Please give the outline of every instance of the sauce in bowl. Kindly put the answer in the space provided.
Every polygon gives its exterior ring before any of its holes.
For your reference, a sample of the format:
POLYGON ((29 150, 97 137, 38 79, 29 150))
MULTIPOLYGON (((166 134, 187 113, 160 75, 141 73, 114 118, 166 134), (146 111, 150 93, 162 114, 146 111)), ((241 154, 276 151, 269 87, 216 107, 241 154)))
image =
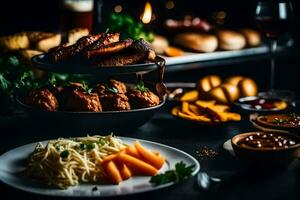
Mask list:
POLYGON ((274 149, 272 150, 281 149, 286 149, 299 143, 296 138, 286 135, 274 133, 265 133, 257 132, 240 139, 237 143, 237 145, 242 146, 240 147, 263 149, 274 149))
POLYGON ((267 111, 278 110, 282 110, 286 109, 288 105, 287 104, 286 102, 280 99, 274 98, 270 98, 258 97, 254 96, 252 97, 244 97, 238 100, 238 105, 244 109, 251 110, 263 111, 263 110, 267 111))

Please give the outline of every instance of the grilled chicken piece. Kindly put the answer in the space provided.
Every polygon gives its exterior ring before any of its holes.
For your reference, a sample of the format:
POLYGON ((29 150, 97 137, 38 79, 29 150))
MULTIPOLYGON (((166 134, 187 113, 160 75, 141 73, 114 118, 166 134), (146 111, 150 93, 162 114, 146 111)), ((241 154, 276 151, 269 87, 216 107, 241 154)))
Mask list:
POLYGON ((104 111, 117 111, 126 110, 130 110, 131 107, 130 106, 128 97, 124 94, 116 93, 115 94, 111 93, 112 94, 101 95, 103 96, 99 97, 100 99, 100 101, 104 111))
POLYGON ((29 105, 33 106, 33 107, 47 111, 56 111, 58 108, 59 107, 58 102, 56 98, 48 89, 44 88, 36 90, 34 90, 30 92, 26 99, 26 103, 29 105))
POLYGON ((93 91, 97 93, 99 97, 102 107, 104 111, 115 111, 126 110, 130 110, 130 106, 128 97, 125 94, 127 91, 126 85, 124 83, 114 80, 110 80, 108 83, 104 84, 97 84, 93 91))
POLYGON ((111 79, 106 83, 102 84, 104 83, 97 84, 93 89, 93 93, 94 92, 98 93, 99 96, 104 95, 110 92, 112 92, 124 94, 127 92, 127 88, 125 84, 122 82, 111 79))
POLYGON ((127 48, 117 54, 110 55, 93 60, 93 64, 100 67, 115 66, 121 66, 133 64, 138 63, 144 60, 154 60, 156 56, 155 52, 151 49, 150 45, 149 45, 145 40, 141 39, 136 41, 131 45, 127 48))
POLYGON ((102 110, 98 95, 95 93, 91 93, 91 94, 78 90, 74 90, 76 91, 71 92, 69 96, 68 97, 66 108, 67 110, 72 111, 85 112, 83 111, 92 112, 101 112, 102 110))
POLYGON ((87 57, 88 59, 99 56, 104 56, 116 53, 121 51, 125 49, 131 45, 132 45, 133 41, 132 39, 127 39, 120 41, 109 44, 99 48, 87 51, 87 57))
POLYGON ((135 109, 151 107, 158 105, 160 102, 160 101, 159 97, 152 92, 148 90, 149 91, 131 90, 130 89, 128 97, 131 107, 135 109))
POLYGON ((76 43, 76 44, 70 46, 64 45, 58 46, 50 49, 48 53, 49 59, 54 62, 59 62, 66 59, 74 56, 78 54, 84 50, 86 48, 91 45, 95 42, 101 38, 102 34, 94 34, 96 35, 91 35, 80 38, 76 43))
POLYGON ((76 91, 80 91, 84 92, 83 85, 80 83, 73 82, 68 85, 63 87, 55 87, 59 89, 60 90, 56 90, 56 92, 52 90, 54 95, 55 95, 59 103, 60 110, 66 110, 67 108, 67 102, 69 98, 72 94, 72 93, 76 91))

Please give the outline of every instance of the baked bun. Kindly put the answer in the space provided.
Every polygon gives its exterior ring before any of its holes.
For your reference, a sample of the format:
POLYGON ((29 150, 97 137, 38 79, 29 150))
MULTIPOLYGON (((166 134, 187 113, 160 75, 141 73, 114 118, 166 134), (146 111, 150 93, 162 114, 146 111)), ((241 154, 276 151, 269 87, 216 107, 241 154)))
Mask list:
POLYGON ((16 51, 16 50, 29 48, 30 44, 28 37, 25 32, 20 32, 22 33, 17 33, 12 35, 4 36, 0 37, 0 51, 8 52, 11 51, 16 51))
POLYGON ((176 35, 174 41, 175 44, 179 45, 184 48, 198 52, 213 52, 217 49, 218 45, 218 41, 216 36, 210 34, 190 33, 183 33, 176 35))
POLYGON ((246 29, 241 29, 240 32, 245 36, 247 44, 250 47, 254 47, 260 45, 261 41, 261 37, 259 33, 260 32, 258 32, 253 29, 244 28, 246 29))
POLYGON ((199 80, 197 88, 200 94, 204 92, 204 93, 209 91, 214 88, 218 86, 222 83, 222 79, 219 76, 215 75, 210 75, 206 76, 199 80))
POLYGON ((242 76, 238 76, 240 75, 236 76, 233 76, 229 78, 227 78, 224 82, 224 83, 228 83, 233 85, 238 86, 239 82, 243 79, 245 78, 242 76))
POLYGON ((89 35, 89 30, 86 28, 74 28, 76 29, 72 29, 67 32, 68 41, 68 45, 72 45, 76 43, 78 39, 79 39, 85 36, 89 35))
POLYGON ((159 54, 164 54, 165 52, 169 46, 169 42, 168 41, 165 37, 158 35, 154 35, 154 39, 152 43, 151 42, 151 46, 156 53, 159 54))
POLYGON ((231 104, 239 98, 239 90, 237 86, 229 84, 222 84, 222 85, 215 88, 208 92, 206 96, 206 99, 215 100, 217 101, 217 103, 229 105, 231 104))
POLYGON ((253 80, 249 78, 245 78, 243 79, 238 83, 238 87, 240 92, 241 97, 251 96, 255 96, 257 93, 257 86, 254 80, 253 80))
POLYGON ((31 32, 26 32, 30 42, 30 46, 37 50, 45 52, 48 52, 49 49, 54 47, 60 45, 61 41, 61 35, 57 33, 44 32, 30 31, 31 32))
POLYGON ((227 30, 221 30, 217 32, 217 33, 219 41, 219 48, 223 50, 238 50, 244 48, 246 45, 246 40, 244 36, 240 33, 235 31, 227 30))

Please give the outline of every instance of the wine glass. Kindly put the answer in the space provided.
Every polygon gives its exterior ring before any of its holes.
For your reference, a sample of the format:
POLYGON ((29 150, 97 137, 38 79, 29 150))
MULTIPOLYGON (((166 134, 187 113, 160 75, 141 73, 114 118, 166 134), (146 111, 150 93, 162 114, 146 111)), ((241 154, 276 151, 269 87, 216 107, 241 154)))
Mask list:
POLYGON ((288 31, 290 27, 293 14, 293 10, 291 1, 273 0, 259 0, 256 7, 255 18, 257 25, 261 32, 269 39, 270 49, 271 66, 270 79, 270 94, 275 93, 274 87, 275 75, 275 56, 277 45, 277 40, 280 35, 288 31))

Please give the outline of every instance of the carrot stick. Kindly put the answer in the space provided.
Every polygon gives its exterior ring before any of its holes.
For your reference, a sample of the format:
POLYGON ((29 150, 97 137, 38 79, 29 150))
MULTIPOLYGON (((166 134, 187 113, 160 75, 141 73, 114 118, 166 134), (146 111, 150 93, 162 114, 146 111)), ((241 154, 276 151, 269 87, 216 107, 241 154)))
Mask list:
POLYGON ((120 173, 114 161, 111 160, 111 161, 106 162, 104 165, 104 169, 107 175, 107 176, 111 182, 115 184, 119 184, 122 180, 121 174, 120 173))
POLYGON ((127 154, 132 156, 136 158, 141 158, 141 156, 135 147, 136 146, 128 146, 125 151, 127 154))
POLYGON ((112 154, 107 156, 103 158, 101 163, 103 163, 114 160, 117 156, 119 154, 115 153, 117 154, 112 154))
POLYGON ((163 165, 165 161, 165 159, 161 156, 157 156, 153 153, 150 151, 146 149, 137 141, 135 142, 135 146, 139 153, 143 156, 144 160, 145 161, 156 168, 156 169, 160 169, 163 165))
POLYGON ((132 178, 132 173, 129 168, 128 168, 126 164, 122 163, 120 165, 120 172, 123 179, 124 180, 126 180, 130 178, 131 176, 132 178))
POLYGON ((153 176, 157 174, 158 170, 154 167, 147 163, 143 161, 124 153, 120 153, 117 158, 117 160, 121 163, 123 163, 127 165, 132 169, 134 174, 138 174, 147 175, 153 176))

